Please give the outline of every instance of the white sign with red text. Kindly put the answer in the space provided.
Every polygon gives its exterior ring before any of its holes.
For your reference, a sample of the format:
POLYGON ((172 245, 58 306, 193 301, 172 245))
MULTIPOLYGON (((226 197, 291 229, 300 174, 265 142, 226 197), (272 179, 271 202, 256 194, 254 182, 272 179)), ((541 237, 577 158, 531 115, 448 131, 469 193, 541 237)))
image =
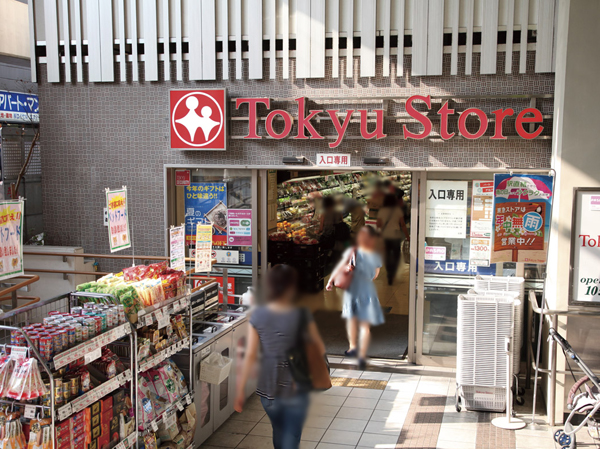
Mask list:
POLYGON ((572 231, 572 258, 573 262, 571 302, 594 303, 600 303, 600 209, 597 205, 600 200, 600 191, 589 192, 578 190, 576 194, 573 210, 575 214, 575 225, 572 231))

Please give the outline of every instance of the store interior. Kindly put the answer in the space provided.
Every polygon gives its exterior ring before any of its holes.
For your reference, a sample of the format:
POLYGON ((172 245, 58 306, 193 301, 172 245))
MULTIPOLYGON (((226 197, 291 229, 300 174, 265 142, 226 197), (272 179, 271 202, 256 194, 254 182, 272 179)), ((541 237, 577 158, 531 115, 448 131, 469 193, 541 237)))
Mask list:
MULTIPOLYGON (((347 248, 353 245, 355 235, 362 224, 360 216, 364 216, 364 223, 380 230, 377 225, 377 216, 385 195, 394 194, 398 200, 398 206, 402 211, 406 227, 409 233, 412 177, 410 172, 370 171, 307 171, 277 170, 276 175, 276 195, 268 195, 268 262, 272 265, 284 263, 293 265, 298 271, 300 291, 299 304, 311 310, 324 339, 329 355, 343 355, 348 348, 345 322, 341 315, 343 300, 343 291, 336 288, 328 292, 325 287, 333 270, 347 248), (334 202, 334 221, 341 218, 349 230, 349 238, 335 238, 334 243, 325 223, 329 221, 324 203, 334 202)), ((395 275, 390 284, 386 267, 383 242, 381 238, 378 248, 384 262, 379 274, 374 282, 385 319, 385 323, 372 329, 372 339, 369 351, 370 357, 398 359, 404 357, 408 346, 409 300, 409 258, 407 242, 403 245, 395 275)), ((268 192, 274 192, 275 175, 269 178, 268 192)), ((406 241, 406 236, 402 234, 402 242, 406 241)))

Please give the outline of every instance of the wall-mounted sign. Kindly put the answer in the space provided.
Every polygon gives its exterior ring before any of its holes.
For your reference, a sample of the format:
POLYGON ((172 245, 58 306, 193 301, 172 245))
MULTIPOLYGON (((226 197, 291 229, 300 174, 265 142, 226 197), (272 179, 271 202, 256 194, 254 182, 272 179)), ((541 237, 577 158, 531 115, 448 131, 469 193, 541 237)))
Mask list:
POLYGON ((185 231, 184 226, 170 228, 170 267, 175 270, 185 271, 185 231))
POLYGON ((342 154, 326 154, 318 153, 316 161, 317 166, 326 167, 350 167, 350 155, 342 154))
POLYGON ((122 189, 112 190, 106 189, 106 200, 108 215, 108 224, 110 248, 111 252, 119 251, 130 247, 131 245, 128 221, 127 187, 123 186, 122 189))
POLYGON ((491 254, 493 205, 494 181, 473 180, 471 214, 470 241, 470 251, 469 260, 472 265, 483 266, 489 266, 491 254))
POLYGON ((209 222, 213 224, 213 245, 218 246, 223 246, 227 245, 227 189, 225 183, 213 182, 206 182, 204 183, 192 183, 185 188, 185 199, 184 199, 186 231, 186 241, 189 246, 195 241, 195 231, 197 223, 207 224, 209 222))
POLYGON ((10 92, 0 90, 0 122, 34 123, 39 123, 39 105, 38 96, 33 94, 10 92))
POLYGON ((186 169, 182 170, 175 170, 175 185, 178 186, 189 186, 191 183, 191 175, 190 170, 184 170, 186 169))
POLYGON ((571 279, 570 303, 600 304, 600 189, 576 189, 573 207, 573 222, 571 234, 571 264, 572 268, 571 279))
POLYGON ((23 264, 23 252, 22 248, 23 240, 23 201, 2 201, 0 204, 0 280, 2 280, 22 275, 24 271, 23 264))
POLYGON ((427 181, 426 220, 426 237, 453 238, 463 239, 466 237, 468 181, 427 181))
POLYGON ((546 263, 547 256, 552 198, 553 176, 517 174, 494 174, 494 222, 492 262, 509 262, 546 263))
MULTIPOLYGON (((341 143, 351 121, 357 119, 360 124, 360 134, 363 139, 382 139, 388 136, 384 133, 385 109, 351 109, 341 112, 337 110, 311 109, 306 107, 306 99, 301 97, 296 99, 297 109, 301 113, 295 118, 287 110, 279 109, 269 111, 265 121, 266 134, 273 139, 291 138, 296 139, 325 139, 315 128, 312 120, 317 116, 326 117, 334 126, 337 136, 334 142, 329 143, 329 148, 335 148, 341 143), (291 135, 295 120, 297 123, 297 135, 291 135), (274 127, 274 121, 283 122, 283 127, 274 127), (371 124, 374 114, 375 124, 371 124)), ((503 128, 508 122, 507 117, 515 117, 514 122, 515 131, 522 139, 533 139, 539 136, 545 128, 540 125, 531 131, 530 124, 543 123, 543 116, 539 109, 529 107, 517 112, 513 108, 499 109, 492 112, 494 119, 492 123, 494 131, 489 140, 504 140, 503 128)), ((429 117, 432 105, 430 96, 414 95, 406 100, 405 107, 407 114, 422 125, 420 132, 410 131, 406 124, 402 126, 403 139, 424 139, 430 136, 434 125, 429 117), (422 105, 428 107, 425 111, 422 105)), ((470 140, 478 139, 484 136, 490 124, 487 114, 483 110, 476 108, 470 108, 458 113, 457 122, 460 136, 470 140), (477 129, 467 128, 466 122, 473 117, 478 123, 477 129)), ((238 109, 247 104, 249 129, 245 139, 260 139, 267 136, 258 135, 258 105, 264 105, 268 111, 270 107, 270 98, 237 98, 235 107, 238 109)), ((455 137, 456 132, 450 132, 449 119, 456 114, 455 110, 450 108, 448 99, 437 112, 440 123, 440 137, 445 140, 455 137)))
POLYGON ((226 89, 203 89, 201 90, 170 90, 170 140, 172 149, 203 150, 226 150, 226 97, 226 89))
POLYGON ((228 223, 228 246, 252 246, 252 213, 251 209, 229 209, 227 213, 228 223))
POLYGON ((239 264, 239 251, 235 250, 213 250, 212 257, 217 260, 217 263, 224 264, 239 264))

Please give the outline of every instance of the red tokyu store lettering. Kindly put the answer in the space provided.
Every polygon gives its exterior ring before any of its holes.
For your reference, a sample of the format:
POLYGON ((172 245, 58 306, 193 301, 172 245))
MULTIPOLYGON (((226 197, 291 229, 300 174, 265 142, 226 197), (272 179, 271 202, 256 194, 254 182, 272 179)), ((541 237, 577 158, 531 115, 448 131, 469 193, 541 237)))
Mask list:
POLYGON ((582 247, 600 247, 600 235, 593 239, 591 235, 581 235, 581 233, 578 237, 582 239, 581 244, 582 247))
MULTIPOLYGON (((375 113, 374 126, 372 125, 373 119, 366 109, 355 110, 351 109, 341 113, 335 109, 306 110, 306 99, 301 97, 295 99, 298 109, 298 116, 294 117, 287 111, 279 109, 270 111, 266 119, 266 131, 269 138, 282 139, 289 137, 295 120, 297 121, 297 133, 292 139, 325 139, 315 128, 311 120, 323 113, 328 114, 336 133, 335 140, 329 144, 330 149, 340 145, 352 119, 359 122, 361 137, 365 139, 382 139, 388 136, 384 132, 385 110, 376 108, 370 112, 375 113), (284 123, 283 130, 277 132, 272 124, 276 118, 284 123)), ((470 140, 478 139, 484 136, 489 127, 493 126, 493 133, 488 139, 493 140, 504 140, 503 125, 506 118, 516 115, 514 109, 508 108, 491 111, 495 119, 493 124, 489 122, 487 114, 479 108, 469 108, 459 113, 458 120, 459 135, 470 140), (476 123, 471 129, 466 128, 468 119, 476 123)), ((406 112, 410 118, 416 120, 423 128, 417 132, 409 130, 405 123, 402 127, 403 138, 420 140, 429 137, 433 130, 432 120, 427 115, 432 106, 431 96, 413 95, 406 100, 406 112), (427 108, 427 112, 416 106, 422 102, 427 108)), ((534 108, 525 108, 517 114, 514 123, 516 133, 523 139, 533 139, 539 136, 544 129, 542 125, 534 126, 543 122, 542 112, 534 108)), ((257 132, 258 114, 258 104, 264 105, 268 111, 270 107, 270 98, 237 98, 236 109, 247 103, 248 113, 249 129, 245 139, 259 139, 264 138, 257 132)), ((456 114, 447 100, 436 113, 440 118, 440 137, 445 140, 453 138, 456 133, 449 131, 449 119, 456 114)))

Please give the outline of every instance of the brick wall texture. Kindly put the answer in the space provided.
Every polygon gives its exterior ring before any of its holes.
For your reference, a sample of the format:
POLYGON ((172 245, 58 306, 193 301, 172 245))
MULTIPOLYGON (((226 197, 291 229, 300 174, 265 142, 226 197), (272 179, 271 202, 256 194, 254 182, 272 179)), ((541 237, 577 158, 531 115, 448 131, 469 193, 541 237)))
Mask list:
MULTIPOLYGON (((227 167, 251 165, 281 165, 282 156, 303 155, 314 162, 317 152, 329 152, 328 141, 262 140, 229 140, 227 151, 182 151, 169 149, 169 114, 168 91, 175 88, 227 88, 229 96, 296 98, 302 96, 315 100, 319 108, 340 108, 339 104, 328 105, 318 101, 318 97, 381 97, 418 95, 451 96, 554 94, 554 74, 534 74, 534 54, 528 54, 527 74, 518 74, 518 58, 513 58, 512 74, 504 75, 504 56, 499 52, 498 75, 479 75, 479 54, 473 54, 473 75, 450 76, 450 55, 445 55, 443 76, 410 77, 410 55, 404 56, 404 75, 397 75, 395 57, 391 57, 392 67, 390 78, 381 76, 382 58, 377 59, 377 77, 361 79, 358 74, 358 58, 354 60, 355 74, 353 79, 331 77, 331 59, 327 59, 326 79, 281 79, 281 60, 277 60, 277 79, 269 80, 269 61, 265 59, 264 80, 247 80, 247 61, 244 61, 244 80, 235 80, 235 61, 230 61, 230 81, 192 82, 161 81, 153 82, 51 84, 45 81, 45 67, 41 65, 39 88, 41 115, 44 216, 47 243, 59 245, 82 245, 87 252, 108 252, 107 232, 102 223, 105 188, 128 186, 131 224, 136 254, 163 255, 165 246, 163 177, 165 164, 221 164, 227 167)), ((490 141, 487 137, 473 142, 458 136, 448 141, 387 139, 372 141, 347 139, 334 151, 351 155, 353 165, 360 165, 364 156, 389 157, 393 165, 402 168, 437 167, 491 168, 506 167, 550 167, 551 139, 490 141)), ((462 107, 478 107, 489 113, 499 107, 513 107, 517 112, 529 106, 529 100, 516 98, 508 100, 463 100, 462 107)), ((553 99, 544 99, 536 105, 545 114, 552 114, 553 99)), ((247 125, 238 122, 229 129, 236 135, 243 135, 247 125)), ((401 125, 392 123, 388 135, 399 135, 401 125)), ((464 55, 459 55, 459 74, 464 73, 464 55)), ((551 121, 546 121, 544 135, 551 135, 551 121)), ((345 60, 340 60, 340 75, 345 74, 345 60)), ((246 111, 236 111, 232 106, 231 115, 245 115, 246 111)), ((316 128, 325 135, 331 133, 325 128, 316 128)), ((188 68, 184 63, 184 80, 188 68)), ((290 59, 292 70, 296 60, 290 59)), ((381 107, 375 104, 360 107, 381 107)), ((357 133, 353 127, 348 134, 357 133)), ((216 73, 221 73, 220 63, 216 73)))

